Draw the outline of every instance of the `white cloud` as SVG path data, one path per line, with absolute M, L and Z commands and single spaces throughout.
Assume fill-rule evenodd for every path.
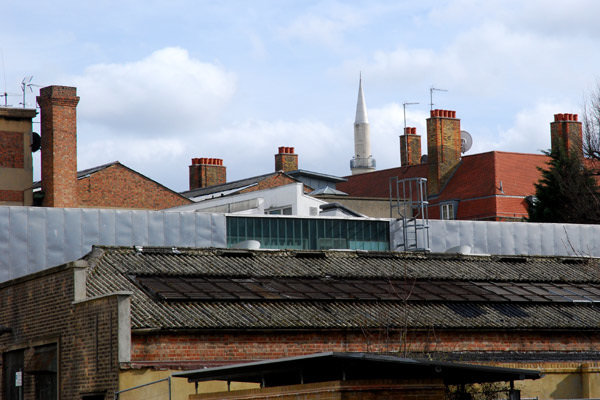
M 79 143 L 79 169 L 88 168 L 117 160 L 129 167 L 177 191 L 188 190 L 188 167 L 193 157 L 222 158 L 227 169 L 228 182 L 274 171 L 274 158 L 279 146 L 295 147 L 295 151 L 299 156 L 299 168 L 323 172 L 345 174 L 350 173 L 345 168 L 352 153 L 350 148 L 345 148 L 347 141 L 339 142 L 339 133 L 334 129 L 318 121 L 277 121 L 254 120 L 241 123 L 234 123 L 220 129 L 201 131 L 194 135 L 143 139 L 134 137 L 112 138 L 95 140 L 89 137 L 85 144 Z M 352 133 L 350 125 L 349 131 L 344 133 L 350 141 Z
M 477 137 L 476 133 L 471 132 L 474 140 L 470 154 L 493 150 L 529 153 L 539 153 L 550 148 L 550 124 L 554 119 L 554 114 L 566 112 L 573 113 L 577 113 L 578 106 L 565 101 L 556 101 L 542 100 L 532 107 L 519 111 L 516 115 L 513 122 L 513 126 L 507 129 L 499 129 L 494 138 L 484 137 Z
M 343 42 L 344 35 L 348 30 L 357 28 L 368 23 L 368 18 L 366 10 L 359 10 L 352 7 L 336 3 L 310 11 L 296 18 L 286 27 L 280 30 L 284 37 L 286 37 L 324 45 L 331 47 L 339 47 Z
M 274 156 L 279 146 L 295 147 L 295 151 L 299 156 L 299 168 L 320 171 L 340 170 L 337 164 L 340 158 L 347 158 L 343 156 L 345 143 L 340 143 L 338 131 L 321 122 L 305 120 L 295 121 L 275 121 L 253 120 L 231 125 L 215 132 L 210 132 L 203 136 L 202 141 L 204 145 L 200 153 L 195 153 L 190 157 L 212 157 L 223 158 L 228 170 L 228 175 L 239 179 L 245 177 L 274 171 Z M 352 149 L 347 153 L 352 155 Z M 351 137 L 351 130 L 347 137 Z
M 369 109 L 369 116 L 372 153 L 377 162 L 378 169 L 384 169 L 396 167 L 400 165 L 400 151 L 399 136 L 403 134 L 404 124 L 404 112 L 402 104 L 391 103 L 378 108 Z M 426 119 L 428 116 L 424 111 L 412 109 L 407 105 L 406 122 L 407 127 L 417 127 L 417 135 L 421 135 L 422 154 L 427 154 L 426 131 Z
M 236 90 L 235 75 L 214 64 L 203 62 L 190 57 L 189 53 L 181 48 L 166 48 L 155 52 L 146 58 L 139 61 L 116 64 L 97 64 L 86 68 L 83 74 L 72 78 L 81 99 L 78 110 L 81 119 L 107 128 L 115 134 L 123 135 L 141 135 L 145 137 L 179 135 L 185 130 L 195 129 L 208 126 L 219 118 L 223 110 Z

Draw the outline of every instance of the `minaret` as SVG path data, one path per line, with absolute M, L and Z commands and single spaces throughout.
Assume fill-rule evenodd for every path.
M 356 114 L 354 125 L 354 145 L 355 151 L 354 156 L 350 163 L 351 170 L 353 175 L 361 174 L 375 170 L 376 163 L 371 154 L 369 125 L 364 97 L 362 86 L 362 79 L 360 76 L 359 81 L 359 87 Z

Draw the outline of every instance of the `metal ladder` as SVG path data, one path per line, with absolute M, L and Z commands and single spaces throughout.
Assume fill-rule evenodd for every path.
M 416 178 L 408 178 L 399 180 L 398 177 L 392 177 L 389 182 L 390 204 L 390 218 L 394 218 L 401 223 L 402 239 L 399 243 L 393 243 L 393 249 L 396 251 L 430 251 L 429 228 L 427 190 L 427 179 L 418 177 Z M 400 218 L 396 218 L 395 214 L 400 216 Z

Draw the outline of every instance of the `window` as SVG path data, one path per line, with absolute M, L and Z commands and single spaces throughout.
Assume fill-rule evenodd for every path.
M 389 250 L 389 221 L 341 219 L 335 219 L 264 217 L 239 217 L 227 216 L 227 243 L 229 247 L 246 240 L 258 240 L 261 244 L 261 248 L 274 249 L 298 249 L 311 250 L 342 249 L 385 251 Z
M 17 350 L 4 353 L 3 356 L 3 382 L 4 394 L 3 399 L 10 400 L 23 400 L 24 388 L 23 386 L 24 382 L 23 376 L 24 366 L 24 350 Z
M 274 215 L 292 215 L 292 207 L 282 207 L 280 208 L 276 208 L 265 210 L 265 214 Z
M 440 207 L 440 211 L 441 219 L 444 220 L 454 220 L 455 218 L 454 204 L 452 203 L 445 203 L 447 204 L 442 204 Z
M 57 348 L 56 344 L 47 344 L 49 345 L 38 346 L 34 348 L 34 352 L 32 356 L 25 367 L 25 373 L 34 375 L 35 390 L 36 400 L 53 400 L 57 399 Z

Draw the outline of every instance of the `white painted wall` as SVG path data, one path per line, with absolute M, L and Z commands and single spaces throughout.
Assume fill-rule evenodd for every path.
M 177 211 L 222 212 L 233 214 L 242 214 L 246 215 L 251 214 L 265 214 L 265 211 L 273 208 L 292 207 L 292 215 L 306 217 L 319 215 L 319 206 L 327 202 L 308 196 L 303 193 L 303 183 L 294 183 L 286 185 L 262 190 L 239 194 L 229 195 L 211 199 L 205 199 L 193 204 L 172 208 L 164 211 Z M 311 214 L 311 208 L 316 209 L 317 214 Z

